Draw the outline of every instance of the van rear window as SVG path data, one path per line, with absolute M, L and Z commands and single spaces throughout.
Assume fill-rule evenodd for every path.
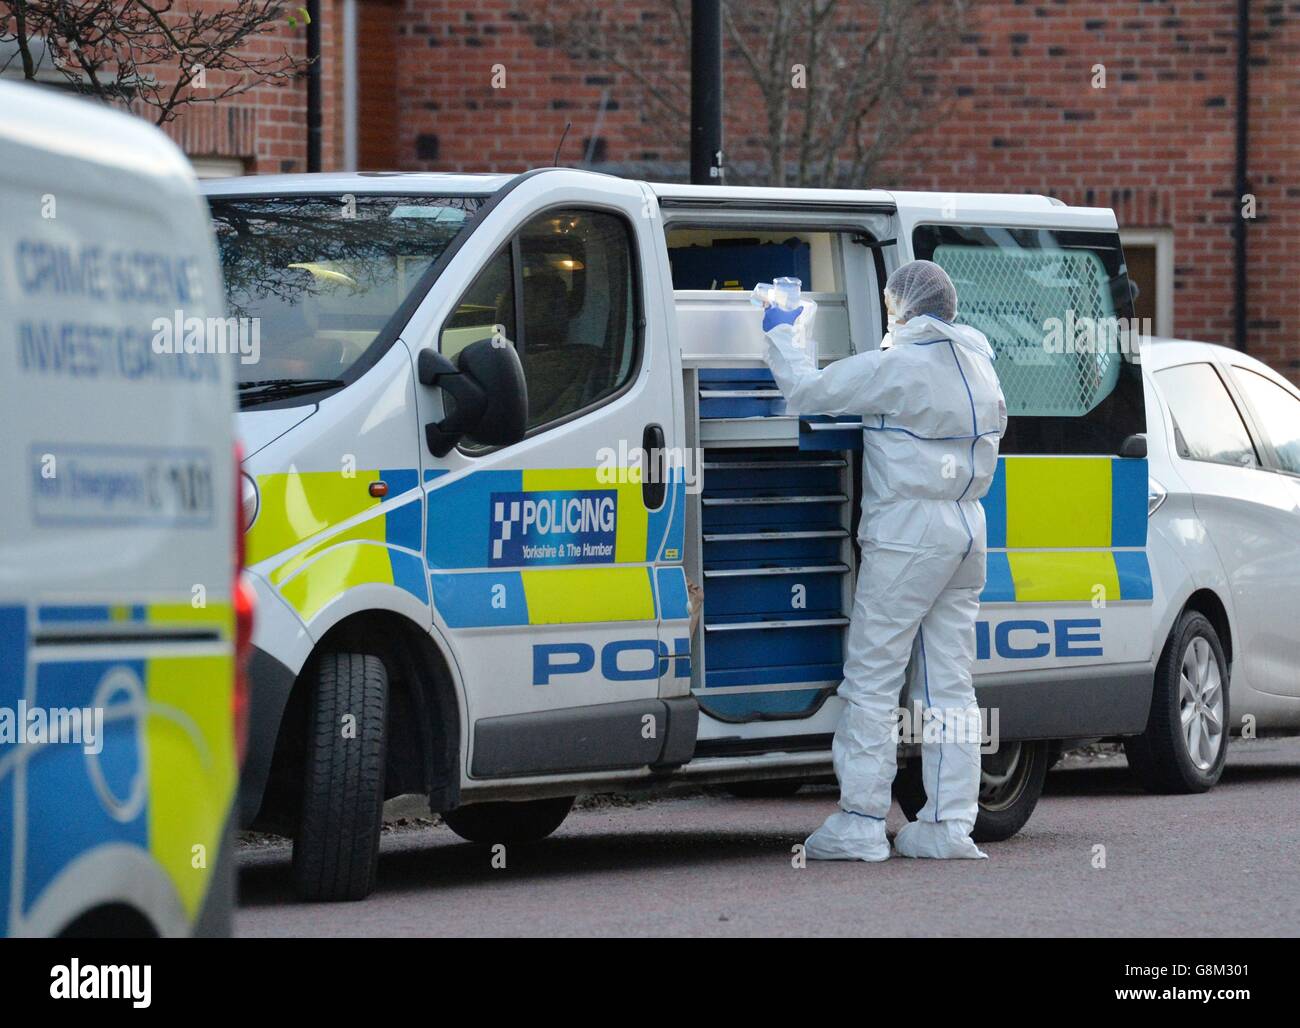
M 998 354 L 996 365 L 1011 420 L 1001 451 L 1008 453 L 1115 453 L 1126 436 L 1146 430 L 1132 300 L 1119 239 L 1116 233 L 945 225 L 916 227 L 913 238 L 916 256 L 939 264 L 950 274 L 958 291 L 958 321 L 983 331 Z

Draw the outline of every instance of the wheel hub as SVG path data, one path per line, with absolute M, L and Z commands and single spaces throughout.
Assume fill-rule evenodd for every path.
M 1182 735 L 1188 756 L 1199 770 L 1208 771 L 1214 766 L 1224 741 L 1224 693 L 1219 665 L 1208 640 L 1202 636 L 1195 636 L 1184 651 L 1180 668 L 1179 697 Z

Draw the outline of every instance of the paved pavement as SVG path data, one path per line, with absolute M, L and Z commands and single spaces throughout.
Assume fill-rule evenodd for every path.
M 290 897 L 288 845 L 254 841 L 241 846 L 241 905 L 235 928 L 241 936 L 480 935 L 576 936 L 915 935 L 1114 935 L 1199 936 L 1300 934 L 1300 737 L 1234 742 L 1223 780 L 1215 790 L 1201 796 L 1151 796 L 1131 784 L 1122 757 L 1067 760 L 1048 780 L 1047 791 L 1026 828 L 1010 841 L 986 846 L 989 861 L 927 862 L 896 858 L 879 865 L 810 862 L 805 869 L 793 869 L 791 851 L 834 807 L 833 789 L 806 789 L 788 800 L 739 800 L 714 792 L 603 801 L 574 812 L 550 840 L 508 850 L 505 869 L 492 867 L 490 848 L 463 843 L 443 825 L 407 819 L 386 829 L 381 853 L 379 889 L 364 903 L 301 905 Z M 892 831 L 904 823 L 896 806 L 890 817 Z

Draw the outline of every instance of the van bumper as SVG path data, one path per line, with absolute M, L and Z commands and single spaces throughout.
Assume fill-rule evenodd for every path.
M 977 676 L 974 683 L 979 707 L 998 711 L 998 734 L 1002 740 L 1076 739 L 1138 734 L 1145 730 L 1152 696 L 1154 665 L 1146 662 L 1075 669 L 1062 678 L 1059 671 L 1015 672 Z
M 287 666 L 257 646 L 252 646 L 248 669 L 250 688 L 249 736 L 246 757 L 241 773 L 239 793 L 239 823 L 241 828 L 250 828 L 261 807 L 281 722 L 296 676 Z

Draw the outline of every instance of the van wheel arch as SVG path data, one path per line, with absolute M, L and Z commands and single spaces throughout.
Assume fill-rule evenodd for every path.
M 295 679 L 281 722 L 263 804 L 253 827 L 292 836 L 301 799 L 308 710 L 320 655 L 327 653 L 346 652 L 373 654 L 383 660 L 389 681 L 385 783 L 386 798 L 413 792 L 428 796 L 432 810 L 447 810 L 459 804 L 461 723 L 454 681 L 446 658 L 430 633 L 403 615 L 385 611 L 367 611 L 351 615 L 330 628 L 314 648 Z

